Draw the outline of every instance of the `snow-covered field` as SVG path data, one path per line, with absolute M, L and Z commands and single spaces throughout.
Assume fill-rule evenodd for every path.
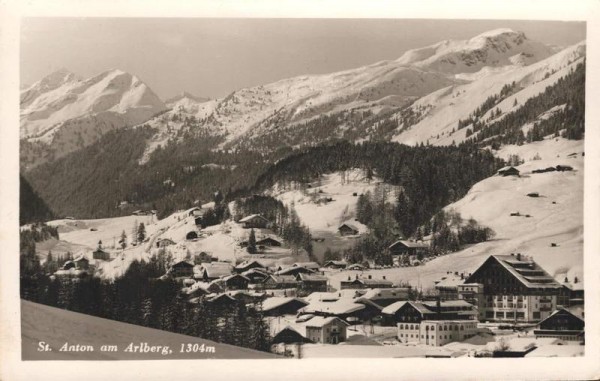
M 369 192 L 374 195 L 376 191 L 386 191 L 388 202 L 394 202 L 397 187 L 386 184 L 376 178 L 368 181 L 363 170 L 356 169 L 324 175 L 320 181 L 312 183 L 310 188 L 305 189 L 287 190 L 273 189 L 272 195 L 287 205 L 293 205 L 301 221 L 309 227 L 314 236 L 318 236 L 320 232 L 337 233 L 339 227 L 343 222 L 348 222 L 355 226 L 361 234 L 366 232 L 368 228 L 355 220 L 356 203 L 359 195 Z M 330 202 L 321 202 L 317 201 L 326 198 L 332 198 Z
M 584 161 L 581 155 L 583 151 L 583 141 L 570 141 L 562 139 L 552 139 L 520 147 L 506 146 L 499 153 L 502 157 L 517 153 L 528 161 L 517 168 L 522 172 L 520 177 L 493 176 L 475 184 L 465 197 L 445 209 L 460 212 L 463 219 L 473 218 L 482 225 L 492 228 L 496 234 L 493 240 L 474 245 L 456 253 L 436 258 L 420 266 L 373 270 L 365 271 L 375 277 L 385 276 L 395 282 L 410 282 L 414 287 L 429 288 L 449 271 L 472 272 L 490 255 L 497 254 L 521 253 L 530 256 L 558 280 L 562 281 L 566 275 L 570 280 L 576 276 L 583 281 L 583 183 Z M 558 165 L 570 165 L 574 171 L 531 174 L 532 170 Z M 337 288 L 341 280 L 360 272 L 354 271 L 338 271 L 329 276 L 333 286 Z M 527 193 L 539 192 L 540 197 L 528 197 Z M 510 217 L 511 212 L 519 212 L 521 216 Z M 538 153 L 542 160 L 531 160 Z M 574 157 L 567 157 L 572 153 L 579 153 Z M 558 246 L 551 247 L 552 242 Z

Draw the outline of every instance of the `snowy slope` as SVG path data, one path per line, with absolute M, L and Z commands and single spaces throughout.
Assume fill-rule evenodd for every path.
M 165 109 L 164 103 L 153 93 L 151 89 L 138 78 L 120 70 L 110 70 L 85 80 L 79 80 L 71 73 L 62 70 L 48 76 L 21 93 L 21 138 L 36 145 L 52 149 L 57 158 L 74 150 L 93 143 L 103 134 L 112 129 L 136 125 L 144 122 Z M 35 164 L 37 159 L 26 152 L 22 155 Z
M 525 67 L 513 66 L 506 66 L 498 69 L 475 73 L 470 76 L 461 76 L 474 80 L 469 83 L 443 88 L 419 99 L 411 106 L 415 109 L 425 108 L 429 111 L 424 118 L 410 128 L 394 136 L 393 140 L 399 142 L 412 145 L 429 142 L 434 145 L 450 145 L 454 140 L 457 144 L 465 139 L 466 128 L 453 132 L 457 127 L 458 119 L 465 119 L 489 97 L 499 93 L 504 85 L 514 83 L 523 89 L 508 97 L 494 107 L 500 109 L 504 113 L 514 111 L 520 107 L 529 99 L 543 92 L 547 86 L 554 84 L 558 79 L 564 76 L 579 63 L 585 59 L 585 43 L 582 42 L 566 49 L 548 58 Z M 482 116 L 483 120 L 490 116 L 490 111 Z
M 339 226 L 346 221 L 352 224 L 362 233 L 364 233 L 369 229 L 359 222 L 354 220 L 356 216 L 356 205 L 359 195 L 369 192 L 373 194 L 382 187 L 387 191 L 388 201 L 393 202 L 396 191 L 396 187 L 384 183 L 379 179 L 367 180 L 363 170 L 352 170 L 324 175 L 320 181 L 313 183 L 311 188 L 306 190 L 298 189 L 287 190 L 276 187 L 271 191 L 272 195 L 287 205 L 293 205 L 301 221 L 316 235 L 322 232 L 337 233 Z M 326 198 L 332 198 L 331 202 L 322 202 Z
M 530 256 L 560 282 L 566 276 L 570 279 L 576 277 L 583 281 L 583 156 L 583 141 L 570 141 L 562 139 L 553 139 L 521 147 L 507 146 L 499 154 L 503 156 L 518 153 L 525 149 L 529 152 L 539 153 L 541 160 L 532 160 L 532 156 L 521 156 L 527 161 L 517 168 L 521 171 L 521 177 L 510 177 L 492 176 L 474 185 L 465 197 L 445 209 L 460 212 L 463 219 L 474 218 L 481 224 L 492 228 L 496 234 L 493 240 L 471 246 L 459 252 L 439 257 L 416 267 L 406 267 L 367 271 L 375 277 L 386 275 L 388 279 L 398 283 L 404 281 L 410 282 L 415 287 L 426 289 L 434 286 L 434 282 L 446 275 L 447 271 L 473 272 L 489 255 L 519 253 Z M 557 165 L 570 165 L 575 171 L 532 174 L 532 170 Z M 337 288 L 341 280 L 357 271 L 343 271 L 331 274 L 331 284 Z M 527 193 L 539 192 L 540 198 L 527 197 Z M 521 217 L 510 217 L 511 212 L 519 212 Z M 568 157 L 573 152 L 576 156 Z M 552 242 L 558 246 L 551 247 Z
M 196 359 L 209 358 L 218 359 L 277 358 L 276 354 L 272 354 L 198 338 L 92 316 L 21 300 L 22 354 L 24 360 L 144 360 L 175 359 Z M 164 355 L 159 352 L 140 353 L 123 352 L 129 344 L 139 345 L 141 340 L 151 345 L 167 346 L 172 350 L 172 354 Z M 188 343 L 214 347 L 214 353 L 180 353 L 181 346 Z M 62 352 L 58 350 L 66 343 L 73 345 L 90 345 L 94 347 L 94 351 Z M 46 352 L 38 351 L 38 342 L 45 342 L 54 350 Z M 116 345 L 119 349 L 115 352 L 100 351 L 102 345 Z

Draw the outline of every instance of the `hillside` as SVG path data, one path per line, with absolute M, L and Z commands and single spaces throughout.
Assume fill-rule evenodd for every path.
M 34 222 L 46 221 L 53 217 L 53 213 L 45 202 L 33 189 L 27 180 L 20 175 L 20 185 L 19 206 L 20 210 L 19 219 L 19 225 L 22 225 Z
M 98 138 L 110 130 L 140 124 L 166 109 L 164 103 L 139 78 L 120 70 L 110 70 L 88 79 L 80 80 L 73 74 L 61 69 L 35 83 L 21 93 L 21 165 L 27 168 L 61 157 L 68 153 L 94 143 Z
M 403 281 L 424 289 L 433 287 L 435 281 L 446 275 L 448 271 L 472 273 L 489 255 L 519 253 L 530 256 L 560 282 L 565 278 L 583 280 L 583 178 L 584 166 L 582 141 L 576 142 L 558 138 L 521 146 L 507 146 L 497 153 L 502 156 L 518 154 L 527 161 L 518 167 L 521 172 L 521 177 L 510 177 L 492 176 L 475 184 L 463 198 L 449 205 L 444 209 L 459 212 L 463 219 L 474 218 L 478 222 L 493 229 L 497 233 L 493 240 L 470 246 L 458 252 L 436 258 L 420 266 L 377 270 L 368 270 L 375 278 L 383 275 L 395 282 Z M 562 172 L 532 173 L 532 170 L 558 165 L 567 165 L 573 167 L 573 171 Z M 332 274 L 332 285 L 336 288 L 340 281 L 358 272 L 343 271 Z M 528 197 L 527 193 L 539 192 L 539 197 Z M 514 212 L 519 212 L 521 216 L 509 216 Z M 541 159 L 533 159 L 537 153 Z
M 47 306 L 22 300 L 21 305 L 22 360 L 147 360 L 170 359 L 258 359 L 279 358 L 272 354 L 215 342 L 203 339 L 115 321 Z M 138 353 L 124 352 L 132 342 L 135 347 L 145 342 L 150 346 L 167 346 L 173 352 L 164 355 L 160 352 Z M 92 346 L 95 351 L 64 352 L 58 350 L 66 343 L 70 345 Z M 189 344 L 204 345 L 205 353 L 180 353 L 181 346 Z M 41 352 L 37 349 L 39 341 L 49 345 L 52 351 Z M 103 345 L 117 346 L 117 351 L 100 351 Z

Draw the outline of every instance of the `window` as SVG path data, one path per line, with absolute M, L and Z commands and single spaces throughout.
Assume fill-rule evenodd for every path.
M 533 314 L 533 319 L 539 319 L 541 318 L 540 313 L 539 311 L 534 311 Z

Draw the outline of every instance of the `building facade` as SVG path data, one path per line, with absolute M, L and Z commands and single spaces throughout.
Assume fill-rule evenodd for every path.
M 531 259 L 520 255 L 493 255 L 488 258 L 473 274 L 466 279 L 465 284 L 481 284 L 484 292 L 480 292 L 480 286 L 474 287 L 472 297 L 477 298 L 477 304 L 479 308 L 479 320 L 484 321 L 491 321 L 513 323 L 527 323 L 538 322 L 546 318 L 556 309 L 558 299 L 562 286 L 556 281 Z
M 477 322 L 474 320 L 424 320 L 419 323 L 400 323 L 397 325 L 398 329 L 398 340 L 404 343 L 413 342 L 417 342 L 421 344 L 432 346 L 442 346 L 451 342 L 458 342 L 463 341 L 471 337 L 475 336 L 477 329 Z

